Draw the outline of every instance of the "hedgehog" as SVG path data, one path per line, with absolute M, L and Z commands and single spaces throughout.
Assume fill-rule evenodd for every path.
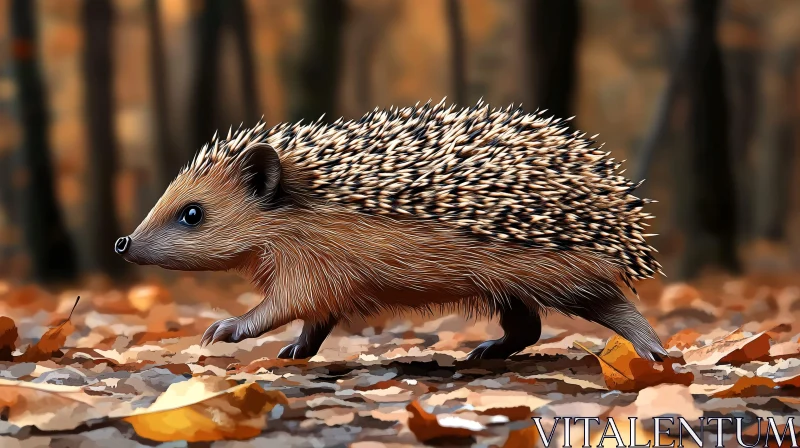
M 598 323 L 628 339 L 642 358 L 656 361 L 667 354 L 655 332 L 625 292 L 637 296 L 633 282 L 663 273 L 644 234 L 650 215 L 642 210 L 649 201 L 632 194 L 639 184 L 625 178 L 619 164 L 591 138 L 570 129 L 569 121 L 547 116 L 543 110 L 527 114 L 520 105 L 494 109 L 482 101 L 463 109 L 443 102 L 402 108 L 376 109 L 356 120 L 283 123 L 268 129 L 263 119 L 253 128 L 229 129 L 225 139 L 215 135 L 180 172 L 134 232 L 115 241 L 115 250 L 128 262 L 184 271 L 234 271 L 251 280 L 265 298 L 246 314 L 214 322 L 203 335 L 200 343 L 235 342 L 259 336 L 298 319 L 304 322 L 299 338 L 278 352 L 278 358 L 312 358 L 336 325 L 355 318 L 409 309 L 425 312 L 460 311 L 471 317 L 497 317 L 505 335 L 482 343 L 468 354 L 468 359 L 506 359 L 539 341 L 542 315 L 552 311 Z

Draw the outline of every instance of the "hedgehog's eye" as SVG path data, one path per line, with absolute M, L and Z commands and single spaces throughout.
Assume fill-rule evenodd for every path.
M 190 204 L 185 206 L 181 212 L 178 220 L 181 224 L 193 227 L 198 225 L 202 222 L 204 215 L 204 211 L 199 205 L 195 204 Z

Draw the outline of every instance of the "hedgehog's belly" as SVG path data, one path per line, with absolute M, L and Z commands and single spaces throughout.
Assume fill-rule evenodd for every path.
M 420 290 L 407 288 L 383 288 L 376 292 L 376 296 L 381 303 L 393 307 L 399 307 L 422 308 L 432 305 L 442 305 L 458 303 L 471 295 L 467 293 L 460 293 L 435 285 L 430 285 L 430 287 L 424 290 Z

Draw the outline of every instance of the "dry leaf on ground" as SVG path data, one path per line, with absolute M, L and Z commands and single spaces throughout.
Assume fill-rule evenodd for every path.
M 680 331 L 668 339 L 666 343 L 665 342 L 665 347 L 670 348 L 674 347 L 682 350 L 687 349 L 693 346 L 701 335 L 700 333 L 692 329 L 685 329 Z
M 609 341 L 599 356 L 595 354 L 580 344 L 576 344 L 599 360 L 606 384 L 609 389 L 627 392 L 637 391 L 647 387 L 659 384 L 671 383 L 689 385 L 695 377 L 691 372 L 681 373 L 675 372 L 669 359 L 663 363 L 656 363 L 639 357 L 631 343 L 622 337 L 615 335 Z
M 738 329 L 719 340 L 713 342 L 707 346 L 688 351 L 683 355 L 687 364 L 701 365 L 730 364 L 740 364 L 751 361 L 767 359 L 769 355 L 771 337 L 763 332 L 747 337 L 742 330 Z
M 729 388 L 722 390 L 711 395 L 714 398 L 740 398 L 751 397 L 761 395 L 767 395 L 773 390 L 779 386 L 771 379 L 757 376 L 752 377 L 743 377 L 738 379 L 734 385 Z
M 273 390 L 267 391 L 256 383 L 243 384 L 215 392 L 209 391 L 207 383 L 192 380 L 173 384 L 151 407 L 122 419 L 131 424 L 136 432 L 142 437 L 161 442 L 185 440 L 191 442 L 231 439 L 241 440 L 252 438 L 260 434 L 266 424 L 265 414 L 269 412 L 277 405 L 287 405 L 288 401 L 282 392 Z
M 18 337 L 18 330 L 13 320 L 7 317 L 0 316 L 0 361 L 10 361 L 14 358 L 12 354 L 16 346 L 16 341 Z
M 21 362 L 34 362 L 43 361 L 51 358 L 55 352 L 59 351 L 64 346 L 66 339 L 75 329 L 71 321 L 71 317 L 80 300 L 80 296 L 78 296 L 72 309 L 66 320 L 59 325 L 47 331 L 36 344 L 30 347 L 21 355 L 15 360 Z
M 91 419 L 100 418 L 107 415 L 111 407 L 111 402 L 86 394 L 81 387 L 63 386 L 4 380 L 0 378 L 0 409 L 5 409 L 6 416 L 5 420 L 9 423 L 19 427 L 34 426 L 43 431 L 71 430 Z
M 542 441 L 541 440 L 537 428 L 534 426 L 529 426 L 521 429 L 509 431 L 508 437 L 503 445 L 503 448 L 526 448 L 535 446 Z
M 420 442 L 428 442 L 436 439 L 463 438 L 474 436 L 484 430 L 484 426 L 477 422 L 450 415 L 443 416 L 430 414 L 424 410 L 418 401 L 413 401 L 405 407 L 411 414 L 408 420 L 408 427 Z

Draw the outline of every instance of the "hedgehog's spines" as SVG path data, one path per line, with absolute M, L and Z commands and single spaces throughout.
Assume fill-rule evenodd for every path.
M 474 106 L 457 110 L 441 101 L 434 106 L 430 98 L 425 104 L 402 108 L 392 106 L 382 111 L 377 107 L 356 121 L 339 119 L 330 125 L 319 120 L 309 123 L 280 124 L 267 130 L 262 118 L 254 128 L 230 131 L 224 143 L 212 138 L 213 149 L 206 144 L 182 171 L 200 175 L 213 165 L 234 161 L 251 143 L 268 142 L 298 169 L 309 176 L 308 196 L 366 213 L 435 220 L 474 234 L 478 238 L 560 250 L 590 250 L 622 263 L 632 279 L 650 277 L 662 269 L 650 254 L 656 251 L 646 243 L 640 223 L 653 217 L 641 210 L 649 201 L 631 195 L 642 184 L 623 178 L 619 164 L 595 142 L 596 137 L 577 131 L 568 132 L 570 118 L 546 117 L 547 109 L 527 114 L 517 104 L 495 109 L 479 100 Z

